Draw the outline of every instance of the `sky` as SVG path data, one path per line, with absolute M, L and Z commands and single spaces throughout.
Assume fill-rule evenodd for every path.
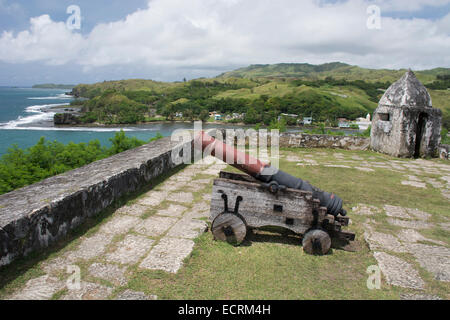
M 450 67 L 450 0 L 189 0 L 30 0 L 24 1 L 0 0 L 0 86 L 27 86 L 39 83 L 57 83 L 74 84 L 133 78 L 141 78 L 165 81 L 179 81 L 184 78 L 213 77 L 223 72 L 254 64 L 289 63 L 308 63 L 317 64 L 337 61 L 369 68 L 376 68 L 424 70 L 439 67 Z M 75 5 L 80 11 L 68 10 Z

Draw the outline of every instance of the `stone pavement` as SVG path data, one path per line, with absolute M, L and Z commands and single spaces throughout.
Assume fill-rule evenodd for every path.
M 189 166 L 130 204 L 120 208 L 104 223 L 99 227 L 97 232 L 81 238 L 79 244 L 71 250 L 65 252 L 57 257 L 42 263 L 42 269 L 46 275 L 30 280 L 8 299 L 50 299 L 59 292 L 58 299 L 70 300 L 114 299 L 123 300 L 154 300 L 157 296 L 148 296 L 143 293 L 125 289 L 135 267 L 141 270 L 160 270 L 170 273 L 177 273 L 183 264 L 183 260 L 191 254 L 194 246 L 194 239 L 207 230 L 207 224 L 205 220 L 209 215 L 210 189 L 213 180 L 221 170 L 226 169 L 226 164 L 215 159 L 209 158 Z M 80 269 L 79 284 L 70 275 Z
M 425 284 L 416 266 L 417 264 L 433 275 L 434 279 L 439 281 L 450 282 L 450 249 L 448 244 L 441 241 L 425 237 L 419 232 L 436 226 L 427 220 L 431 219 L 431 214 L 415 209 L 401 207 L 389 205 L 384 205 L 384 213 L 387 223 L 402 228 L 393 234 L 376 231 L 377 225 L 373 220 L 368 219 L 364 225 L 365 230 L 364 237 L 380 268 L 385 277 L 388 284 L 405 288 L 420 290 L 425 290 Z M 367 212 L 368 205 L 361 204 L 353 209 L 354 214 L 368 215 Z M 406 254 L 413 258 L 408 261 L 404 258 L 395 254 Z

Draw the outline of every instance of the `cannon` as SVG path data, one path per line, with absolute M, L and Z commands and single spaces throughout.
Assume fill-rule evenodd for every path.
M 323 191 L 313 186 L 306 181 L 288 174 L 241 151 L 214 138 L 202 131 L 195 139 L 194 143 L 197 149 L 217 157 L 246 174 L 240 174 L 225 172 L 220 172 L 219 178 L 214 180 L 211 202 L 211 208 L 210 219 L 212 223 L 211 230 L 216 240 L 226 241 L 234 245 L 240 245 L 245 238 L 248 230 L 269 226 L 274 227 L 282 227 L 302 236 L 302 242 L 305 252 L 312 254 L 326 254 L 331 249 L 332 237 L 349 242 L 355 240 L 355 235 L 350 232 L 343 231 L 342 227 L 348 226 L 349 220 L 343 207 L 343 200 L 334 194 Z

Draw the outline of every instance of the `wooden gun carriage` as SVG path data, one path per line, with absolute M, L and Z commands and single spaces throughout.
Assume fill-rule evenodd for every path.
M 219 178 L 214 181 L 212 194 L 210 218 L 212 222 L 211 230 L 216 240 L 226 241 L 235 245 L 239 245 L 245 239 L 248 229 L 259 228 L 269 226 L 284 228 L 302 236 L 302 242 L 305 252 L 312 254 L 326 254 L 330 250 L 332 238 L 348 241 L 353 241 L 356 236 L 352 233 L 344 231 L 341 228 L 349 225 L 349 217 L 335 216 L 327 213 L 327 208 L 320 206 L 320 200 L 313 198 L 313 192 L 287 188 L 280 186 L 274 191 L 270 186 L 248 175 L 222 172 Z

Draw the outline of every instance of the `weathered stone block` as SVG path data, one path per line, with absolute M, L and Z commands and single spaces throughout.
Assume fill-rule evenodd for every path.
M 425 284 L 419 275 L 418 271 L 413 268 L 412 265 L 401 259 L 397 257 L 387 254 L 383 252 L 375 252 L 374 256 L 377 261 L 382 272 L 386 278 L 388 284 L 402 287 L 423 290 Z
M 191 253 L 194 246 L 193 240 L 170 238 L 163 238 L 158 245 L 155 246 L 147 257 L 143 261 L 139 267 L 146 269 L 158 270 L 162 270 L 171 273 L 177 273 L 181 267 L 185 258 Z
M 147 237 L 135 235 L 127 235 L 124 240 L 117 244 L 117 250 L 111 253 L 106 254 L 106 258 L 108 261 L 123 264 L 134 264 L 138 262 L 145 254 L 149 252 L 155 240 L 148 239 Z

